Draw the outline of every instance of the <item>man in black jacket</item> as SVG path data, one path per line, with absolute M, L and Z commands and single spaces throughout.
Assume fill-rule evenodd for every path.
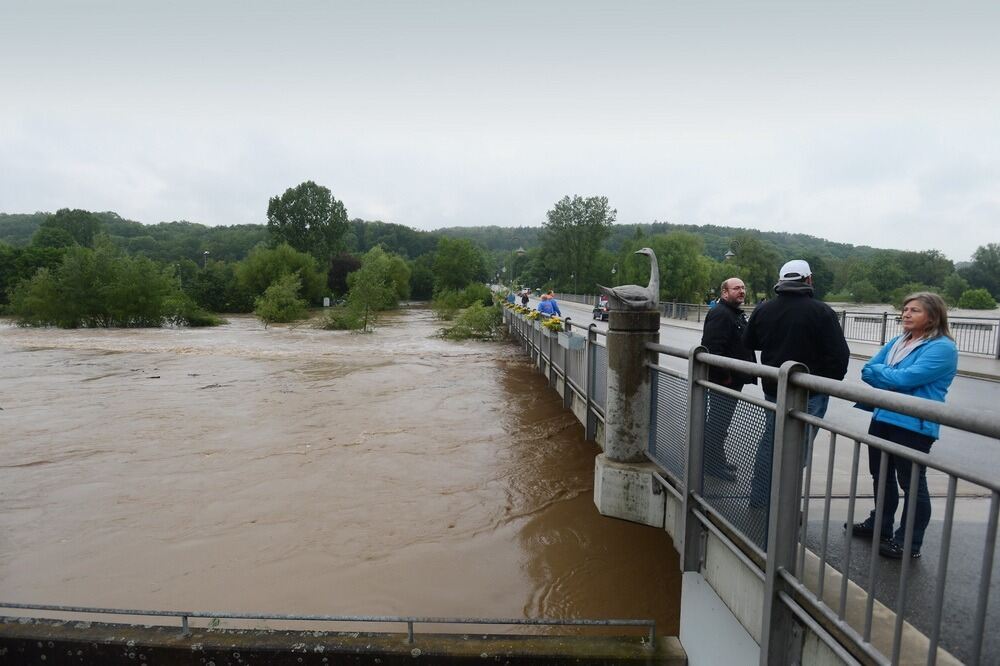
M 839 380 L 846 376 L 850 353 L 836 313 L 825 303 L 813 298 L 811 269 L 805 260 L 793 260 L 786 263 L 779 272 L 779 281 L 775 286 L 776 298 L 762 304 L 752 313 L 743 336 L 744 345 L 750 349 L 761 350 L 761 363 L 779 368 L 785 361 L 793 360 L 804 364 L 812 374 Z M 771 462 L 774 431 L 774 414 L 767 411 L 767 421 L 764 434 L 758 446 L 750 499 L 751 505 L 764 506 L 769 502 Z M 826 414 L 830 396 L 823 394 L 810 394 L 807 413 L 821 418 Z M 775 381 L 763 380 L 765 399 L 776 402 L 777 387 Z M 816 433 L 813 428 L 804 445 L 803 464 L 808 458 L 809 450 Z
M 746 290 L 743 280 L 733 277 L 723 282 L 720 288 L 720 297 L 716 306 L 709 310 L 704 323 L 701 345 L 707 348 L 710 353 L 756 363 L 756 353 L 743 345 L 742 336 L 748 321 L 741 308 L 745 300 Z M 707 418 L 704 439 L 705 471 L 710 475 L 729 481 L 735 481 L 737 468 L 726 460 L 725 444 L 730 424 L 738 402 L 735 398 L 712 391 L 708 394 Z M 715 367 L 709 367 L 709 381 L 740 392 L 745 384 L 756 384 L 757 378 L 751 375 Z

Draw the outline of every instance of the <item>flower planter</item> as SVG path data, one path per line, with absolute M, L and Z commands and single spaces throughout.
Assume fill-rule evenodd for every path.
M 586 337 L 564 332 L 560 332 L 558 335 L 558 343 L 560 346 L 570 350 L 579 350 L 584 348 L 586 343 Z
M 533 326 L 534 330 L 538 331 L 542 329 L 541 324 L 538 320 L 533 320 Z
M 547 328 L 543 327 L 540 329 L 543 336 L 548 338 L 552 338 L 555 334 Z

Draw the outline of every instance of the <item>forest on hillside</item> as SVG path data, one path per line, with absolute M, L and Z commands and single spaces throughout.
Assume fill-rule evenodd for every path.
M 917 252 L 848 245 L 806 235 L 714 226 L 679 225 L 663 222 L 635 225 L 616 225 L 616 212 L 605 197 L 565 197 L 554 204 L 541 227 L 456 227 L 427 232 L 392 223 L 348 218 L 346 207 L 326 188 L 308 181 L 271 198 L 266 205 L 266 224 L 211 226 L 184 221 L 145 224 L 108 212 L 62 209 L 54 213 L 0 214 L 0 307 L 14 315 L 35 312 L 21 320 L 64 325 L 146 324 L 157 319 L 187 321 L 176 312 L 250 312 L 274 283 L 283 280 L 283 298 L 303 308 L 320 304 L 323 298 L 344 299 L 351 292 L 351 275 L 361 270 L 366 257 L 394 287 L 383 293 L 382 300 L 429 300 L 439 293 L 464 290 L 471 283 L 498 282 L 514 287 L 551 288 L 561 292 L 593 293 L 598 284 L 646 283 L 649 264 L 633 254 L 639 247 L 652 246 L 660 260 L 661 301 L 701 302 L 712 297 L 722 279 L 741 276 L 755 299 L 770 295 L 780 264 L 795 257 L 810 261 L 819 298 L 859 303 L 899 301 L 905 293 L 926 289 L 942 293 L 954 306 L 992 308 L 1000 295 L 1000 243 L 987 243 L 977 249 L 972 261 L 960 267 L 936 250 Z M 142 302 L 142 295 L 107 285 L 124 279 L 157 285 L 164 314 L 156 310 L 129 318 L 120 302 L 115 309 L 90 304 L 91 315 L 57 320 L 39 304 L 52 299 L 95 300 L 88 291 Z

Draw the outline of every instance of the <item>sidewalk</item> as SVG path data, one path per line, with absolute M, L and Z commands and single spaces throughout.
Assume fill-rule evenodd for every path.
M 959 353 L 958 374 L 963 376 L 990 381 L 1000 382 L 1000 360 L 982 356 Z M 880 349 L 880 345 L 847 340 L 852 357 L 863 360 L 869 359 Z M 660 324 L 673 327 L 701 331 L 703 322 L 682 320 L 662 317 Z

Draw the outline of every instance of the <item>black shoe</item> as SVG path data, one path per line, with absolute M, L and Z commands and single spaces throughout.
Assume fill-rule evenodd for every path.
M 874 532 L 874 520 L 872 516 L 870 516 L 862 522 L 854 523 L 851 527 L 851 535 L 858 537 L 865 537 L 869 538 L 873 536 Z M 881 540 L 884 542 L 891 540 L 891 533 L 884 533 Z M 847 524 L 845 523 L 844 527 L 847 528 Z
M 879 551 L 880 555 L 892 559 L 902 559 L 904 555 L 904 546 L 895 540 L 889 540 L 880 542 Z M 921 553 L 919 549 L 911 549 L 910 559 L 917 559 L 921 557 Z

